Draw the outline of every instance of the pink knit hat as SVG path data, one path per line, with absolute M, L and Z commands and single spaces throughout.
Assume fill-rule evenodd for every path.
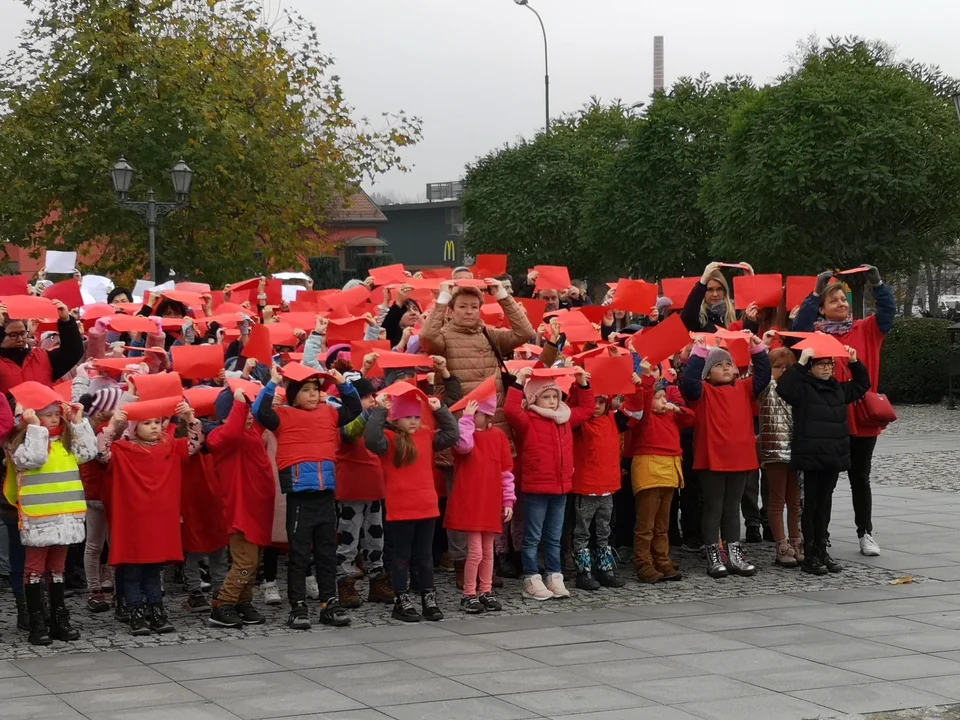
M 478 403 L 478 412 L 485 415 L 492 416 L 496 415 L 497 403 L 497 396 L 495 394 Z
M 559 396 L 562 393 L 554 378 L 532 376 L 527 382 L 524 388 L 524 394 L 527 404 L 531 405 L 535 404 L 537 399 L 547 390 L 556 390 Z
M 389 418 L 391 421 L 408 417 L 421 417 L 423 413 L 422 403 L 419 394 L 415 392 L 409 392 L 404 394 L 393 397 L 390 409 Z

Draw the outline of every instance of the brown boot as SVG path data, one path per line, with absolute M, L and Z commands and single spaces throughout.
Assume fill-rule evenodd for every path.
M 362 599 L 356 589 L 355 584 L 356 580 L 351 577 L 338 578 L 338 595 L 339 603 L 342 608 L 347 608 L 351 609 L 360 607 L 362 603 Z
M 381 572 L 370 578 L 370 586 L 368 598 L 368 602 L 391 604 L 395 602 L 395 595 L 392 586 L 392 581 L 389 575 L 385 572 Z
M 355 559 L 355 569 L 356 567 L 355 578 L 360 579 L 364 578 L 366 574 L 364 557 L 362 553 L 358 553 Z
M 503 589 L 503 580 L 495 571 L 492 578 L 492 587 L 496 589 Z
M 672 562 L 668 562 L 665 564 L 656 564 L 656 572 L 661 573 L 663 581 L 678 581 L 682 579 L 682 574 L 676 566 Z
M 458 559 L 453 562 L 456 578 L 456 584 L 458 589 L 462 590 L 464 586 L 465 559 Z
M 636 569 L 636 576 L 639 582 L 651 584 L 659 582 L 664 579 L 664 575 L 653 567 L 652 565 L 642 565 Z

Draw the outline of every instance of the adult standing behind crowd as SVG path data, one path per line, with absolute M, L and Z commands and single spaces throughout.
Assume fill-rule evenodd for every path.
M 845 286 L 836 280 L 834 271 L 825 271 L 818 276 L 814 292 L 803 301 L 792 328 L 799 332 L 820 331 L 834 336 L 844 345 L 854 348 L 860 361 L 866 366 L 870 379 L 872 392 L 877 392 L 880 373 L 880 354 L 885 335 L 893 328 L 896 306 L 893 291 L 883 282 L 877 267 L 863 265 L 865 282 L 872 288 L 877 313 L 865 319 L 854 320 L 848 300 Z M 870 481 L 873 451 L 883 427 L 864 425 L 857 416 L 854 404 L 848 409 L 848 422 L 850 430 L 850 468 L 848 473 L 861 552 L 864 556 L 880 556 L 880 548 L 872 537 L 872 495 Z M 835 377 L 841 383 L 852 378 L 847 361 L 837 358 Z
M 500 360 L 511 357 L 514 350 L 534 337 L 535 331 L 523 310 L 507 292 L 499 280 L 487 279 L 488 288 L 503 310 L 511 328 L 486 328 L 480 314 L 483 298 L 483 292 L 477 287 L 456 287 L 450 282 L 443 283 L 435 305 L 420 335 L 420 342 L 424 352 L 430 355 L 440 355 L 446 358 L 448 371 L 459 379 L 465 396 L 487 378 L 494 377 L 498 388 L 498 407 L 494 422 L 506 429 L 503 411 L 504 391 L 500 376 Z
M 83 338 L 77 324 L 65 304 L 60 301 L 53 301 L 58 311 L 57 329 L 60 343 L 58 348 L 47 350 L 29 346 L 27 340 L 29 334 L 25 321 L 18 319 L 9 319 L 5 305 L 0 305 L 0 315 L 4 324 L 0 336 L 0 393 L 7 394 L 10 389 L 26 381 L 35 381 L 51 387 L 62 377 L 68 373 L 84 358 Z
M 713 333 L 719 328 L 726 328 L 738 319 L 727 281 L 720 270 L 721 264 L 717 262 L 711 262 L 706 267 L 699 283 L 693 286 L 681 312 L 681 318 L 688 330 L 695 333 L 700 332 Z M 741 263 L 746 273 L 752 275 L 754 270 L 747 263 Z

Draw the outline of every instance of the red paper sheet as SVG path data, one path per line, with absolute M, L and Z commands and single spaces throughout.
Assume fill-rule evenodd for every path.
M 565 367 L 559 368 L 543 368 L 534 367 L 532 375 L 538 377 L 554 378 L 564 376 L 577 374 L 580 370 L 577 368 L 569 368 Z
M 507 266 L 508 256 L 504 254 L 480 254 L 476 256 L 475 265 L 475 275 L 480 278 L 494 278 L 506 274 Z
M 365 329 L 367 325 L 365 320 L 361 318 L 354 319 L 346 319 L 346 321 L 333 319 L 331 320 L 327 330 L 327 347 L 343 343 L 350 343 L 364 338 L 365 333 Z
M 75 279 L 70 279 L 55 284 L 47 288 L 43 293 L 43 297 L 52 300 L 59 300 L 65 304 L 67 308 L 72 310 L 81 307 L 84 303 L 80 290 L 80 283 Z
M 664 321 L 653 327 L 645 330 L 632 339 L 634 351 L 652 365 L 656 365 L 683 349 L 691 342 L 689 333 L 678 314 L 673 314 Z
M 119 312 L 131 315 L 135 315 L 141 311 L 144 307 L 144 303 L 138 303 L 135 302 L 131 303 L 115 303 L 114 306 Z
M 815 289 L 817 278 L 816 276 L 790 276 L 786 278 L 786 307 L 788 311 L 800 305 Z
M 332 380 L 330 376 L 324 372 L 310 368 L 298 362 L 290 362 L 281 369 L 281 374 L 286 378 L 296 382 L 303 382 L 308 379 L 314 377 L 320 378 L 324 383 Z
M 181 346 L 174 345 L 171 349 L 174 370 L 184 379 L 197 380 L 215 378 L 224 367 L 224 347 L 220 345 L 203 345 Z
M 268 331 L 270 337 L 270 341 L 273 346 L 290 347 L 295 347 L 300 343 L 294 334 L 294 328 L 290 325 L 284 322 L 277 322 L 265 325 Z
M 149 401 L 136 402 L 125 405 L 121 409 L 127 416 L 127 420 L 137 422 L 152 419 L 166 419 L 173 416 L 177 407 L 183 400 L 182 396 L 176 397 L 162 398 Z
M 192 292 L 206 294 L 211 292 L 211 288 L 209 284 L 196 282 L 183 282 L 175 284 L 175 290 Z
M 551 289 L 556 290 L 566 290 L 572 285 L 568 269 L 562 266 L 536 266 L 532 269 L 538 273 L 538 275 L 535 286 L 535 292 Z
M 270 333 L 266 325 L 256 324 L 251 329 L 250 336 L 242 351 L 243 357 L 255 359 L 261 364 L 271 366 L 273 362 L 273 344 Z
M 452 279 L 452 268 L 438 268 L 434 269 L 428 269 L 420 271 L 423 278 L 427 279 L 448 280 Z
M 575 343 L 579 344 L 583 343 L 598 342 L 601 340 L 601 334 L 596 328 L 589 324 L 569 324 L 562 329 L 568 343 Z
M 722 345 L 728 350 L 737 368 L 747 368 L 750 364 L 750 358 L 749 345 L 747 341 L 743 339 L 728 339 L 722 341 Z
M 816 358 L 841 357 L 842 358 L 848 357 L 848 353 L 842 343 L 833 336 L 825 333 L 818 333 L 813 335 L 802 340 L 792 347 L 793 350 L 801 352 L 806 349 L 811 348 L 815 351 L 814 356 Z
M 67 380 L 54 385 L 52 389 L 61 397 L 64 402 L 68 403 L 72 403 L 72 393 L 73 379 Z
M 611 306 L 593 305 L 586 305 L 577 309 L 584 316 L 592 323 L 600 325 L 603 321 L 603 319 L 608 312 L 611 312 Z
M 53 404 L 63 402 L 63 399 L 53 388 L 35 381 L 27 381 L 10 389 L 10 393 L 22 408 L 33 410 L 41 410 Z
M 525 310 L 528 318 L 535 330 L 539 324 L 543 322 L 543 318 L 546 306 L 546 302 L 538 299 L 526 298 L 515 298 L 516 302 Z
M 81 308 L 82 318 L 85 324 L 91 324 L 100 318 L 113 316 L 117 313 L 117 309 L 112 305 L 104 303 L 97 303 L 86 305 Z
M 363 360 L 365 356 L 371 353 L 381 353 L 390 351 L 390 343 L 386 340 L 378 340 L 374 341 L 354 341 L 350 343 L 351 363 L 355 370 L 359 371 L 363 365 Z M 384 376 L 383 371 L 378 362 L 365 374 L 366 378 L 378 378 Z
M 26 277 L 19 275 L 13 275 L 0 277 L 0 296 L 10 296 L 27 295 L 28 281 Z
M 633 358 L 629 355 L 614 357 L 607 355 L 602 354 L 585 359 L 585 368 L 591 375 L 590 385 L 596 395 L 628 395 L 636 392 L 636 387 L 631 379 L 634 373 Z
M 700 281 L 700 277 L 683 277 L 679 278 L 669 278 L 661 280 L 662 296 L 669 298 L 672 302 L 671 309 L 678 309 L 682 308 L 694 287 Z
M 508 372 L 515 375 L 519 370 L 527 367 L 532 368 L 536 366 L 538 362 L 537 360 L 508 360 L 504 362 Z
M 167 290 L 162 292 L 163 297 L 173 301 L 179 302 L 187 306 L 198 305 L 202 306 L 203 300 L 200 293 L 191 291 L 171 290 Z
M 869 271 L 871 268 L 868 266 L 864 267 L 859 267 L 841 271 L 836 274 L 840 275 L 845 275 L 863 273 Z
M 775 308 L 779 306 L 783 298 L 783 277 L 779 274 L 768 274 L 764 275 L 741 275 L 733 277 L 735 308 L 744 309 L 754 302 L 761 308 Z
M 370 293 L 366 286 L 360 285 L 349 290 L 337 292 L 323 297 L 323 299 L 331 309 L 344 308 L 349 308 L 366 302 L 370 298 Z
M 175 397 L 179 398 L 183 392 L 181 376 L 177 372 L 134 376 L 130 379 L 136 389 L 138 401 L 147 401 L 160 398 Z
M 611 308 L 643 315 L 650 315 L 655 307 L 658 297 L 658 288 L 656 284 L 647 283 L 641 280 L 622 279 L 618 282 Z
M 222 391 L 222 388 L 210 387 L 198 387 L 184 390 L 183 395 L 186 401 L 194 411 L 195 416 L 199 418 L 208 417 L 212 417 L 216 415 L 216 401 Z
M 495 328 L 501 328 L 504 324 L 505 316 L 502 308 L 497 304 L 486 303 L 481 306 L 480 313 L 481 317 L 486 325 Z
M 263 390 L 263 386 L 255 381 L 245 380 L 241 378 L 227 378 L 227 385 L 231 392 L 236 392 L 237 389 L 241 389 L 250 403 L 254 402 L 259 394 Z
M 495 378 L 489 377 L 459 401 L 448 409 L 452 412 L 458 412 L 465 409 L 471 400 L 480 403 L 492 397 L 496 396 L 497 392 Z
M 145 317 L 137 315 L 128 315 L 118 314 L 110 317 L 109 323 L 112 330 L 119 333 L 128 332 L 155 334 L 158 332 L 156 324 L 151 320 Z
M 377 364 L 383 369 L 414 368 L 433 368 L 433 361 L 429 356 L 399 352 L 387 351 L 378 351 L 379 356 Z
M 388 285 L 392 283 L 405 283 L 408 279 L 402 264 L 394 264 L 386 266 L 369 269 L 369 276 L 373 278 L 375 286 L 381 286 Z

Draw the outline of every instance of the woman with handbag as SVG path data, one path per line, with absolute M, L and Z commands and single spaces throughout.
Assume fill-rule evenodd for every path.
M 880 354 L 884 337 L 893 327 L 896 305 L 893 292 L 883 281 L 876 267 L 864 264 L 861 268 L 866 285 L 872 288 L 877 313 L 865 319 L 854 320 L 844 284 L 838 281 L 835 271 L 825 271 L 818 276 L 814 292 L 804 300 L 793 324 L 793 330 L 802 332 L 819 331 L 832 335 L 844 345 L 855 349 L 859 360 L 866 366 L 871 382 L 871 389 L 864 398 L 848 407 L 848 421 L 850 432 L 850 466 L 848 471 L 861 553 L 866 556 L 880 556 L 880 549 L 872 535 L 872 497 L 870 483 L 872 458 L 878 437 L 887 424 L 897 418 L 885 396 L 877 394 L 880 371 Z M 835 377 L 840 383 L 851 380 L 850 364 L 842 358 L 837 360 Z

